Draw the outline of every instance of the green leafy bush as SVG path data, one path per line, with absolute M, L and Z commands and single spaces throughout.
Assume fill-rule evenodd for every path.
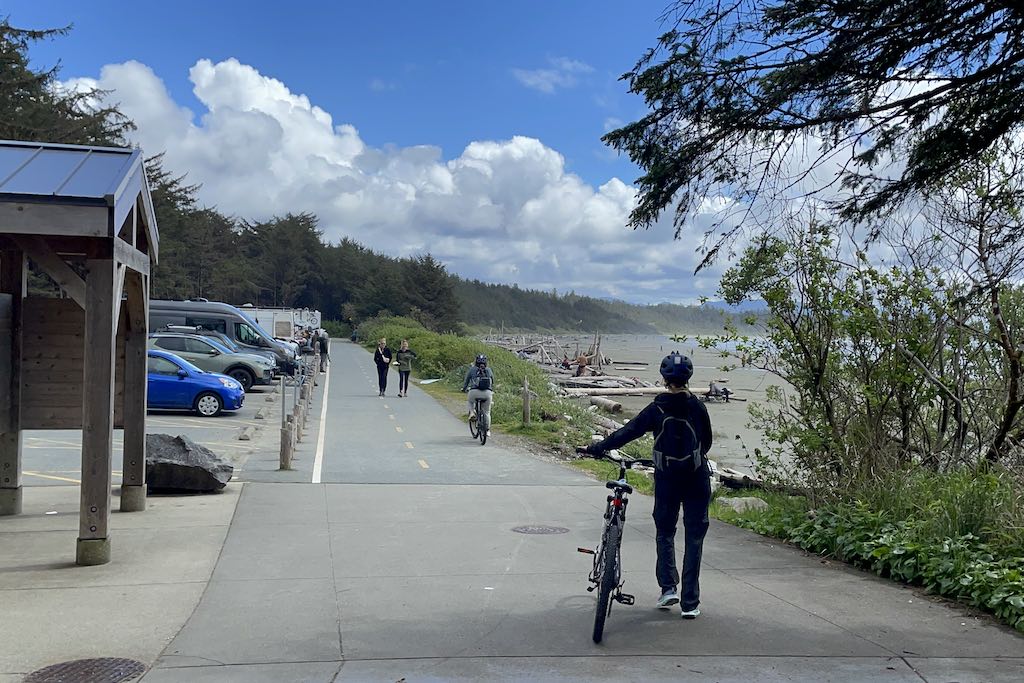
M 1007 511 L 996 509 L 1002 495 L 1013 496 L 1010 475 L 996 473 L 975 478 L 956 473 L 943 475 L 909 473 L 903 485 L 880 481 L 899 488 L 876 493 L 876 499 L 829 504 L 815 510 L 807 510 L 805 502 L 775 496 L 769 509 L 738 514 L 717 509 L 720 518 L 758 532 L 784 539 L 810 552 L 831 556 L 901 582 L 921 586 L 929 591 L 991 612 L 1010 626 L 1024 632 L 1024 558 L 1017 543 L 1020 530 L 993 527 Z

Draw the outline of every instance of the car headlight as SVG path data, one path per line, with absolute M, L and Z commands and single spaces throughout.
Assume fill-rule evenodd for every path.
M 227 388 L 232 389 L 240 389 L 241 385 L 236 381 L 232 379 L 225 377 L 218 378 L 222 384 Z

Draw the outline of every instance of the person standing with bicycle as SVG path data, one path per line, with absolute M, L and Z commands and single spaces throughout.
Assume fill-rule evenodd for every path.
M 488 427 L 491 423 L 491 409 L 493 398 L 494 379 L 492 370 L 488 366 L 488 359 L 483 353 L 476 356 L 474 365 L 467 373 L 462 391 L 468 393 L 468 411 L 470 420 L 474 418 L 474 404 L 476 400 L 483 400 L 483 410 Z M 490 435 L 489 428 L 486 435 Z
M 699 578 L 703 541 L 709 526 L 708 508 L 711 500 L 710 469 L 706 456 L 712 444 L 711 422 L 706 407 L 687 388 L 693 373 L 692 360 L 673 351 L 662 360 L 660 371 L 668 392 L 659 395 L 635 418 L 600 442 L 588 446 L 585 451 L 595 457 L 620 447 L 652 431 L 655 438 L 653 450 L 655 495 L 653 517 L 655 522 L 657 555 L 656 576 L 662 593 L 655 606 L 663 610 L 679 603 L 682 618 L 692 619 L 699 616 Z M 675 557 L 675 537 L 681 505 L 683 510 L 684 546 L 681 599 L 677 590 L 680 580 Z

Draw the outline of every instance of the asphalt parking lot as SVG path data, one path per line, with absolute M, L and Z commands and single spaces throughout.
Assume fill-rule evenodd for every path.
M 267 397 L 273 395 L 274 387 L 257 387 L 246 395 L 245 404 L 241 410 L 211 418 L 203 418 L 194 413 L 167 411 L 152 411 L 147 415 L 146 433 L 163 433 L 176 436 L 183 435 L 209 448 L 236 466 L 236 478 L 256 446 L 258 431 L 249 442 L 239 440 L 240 432 L 246 427 L 257 429 L 266 426 L 276 427 L 280 421 L 280 401 L 267 402 Z M 23 434 L 23 485 L 30 486 L 80 485 L 81 461 L 81 430 L 25 430 Z M 123 441 L 123 431 L 114 430 L 113 482 L 120 485 Z M 261 408 L 266 419 L 257 421 L 256 414 Z

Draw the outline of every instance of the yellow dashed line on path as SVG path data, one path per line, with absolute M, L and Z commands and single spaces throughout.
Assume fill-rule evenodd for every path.
M 421 459 L 418 462 L 422 469 L 429 469 L 429 466 L 425 460 Z
M 395 428 L 398 433 L 402 433 L 404 431 L 402 427 L 398 426 L 395 427 Z
M 389 419 L 394 420 L 396 419 L 394 415 L 392 414 L 390 414 L 389 417 Z
M 412 443 L 407 441 L 406 443 L 405 441 L 405 445 L 407 449 L 413 449 L 414 447 Z

